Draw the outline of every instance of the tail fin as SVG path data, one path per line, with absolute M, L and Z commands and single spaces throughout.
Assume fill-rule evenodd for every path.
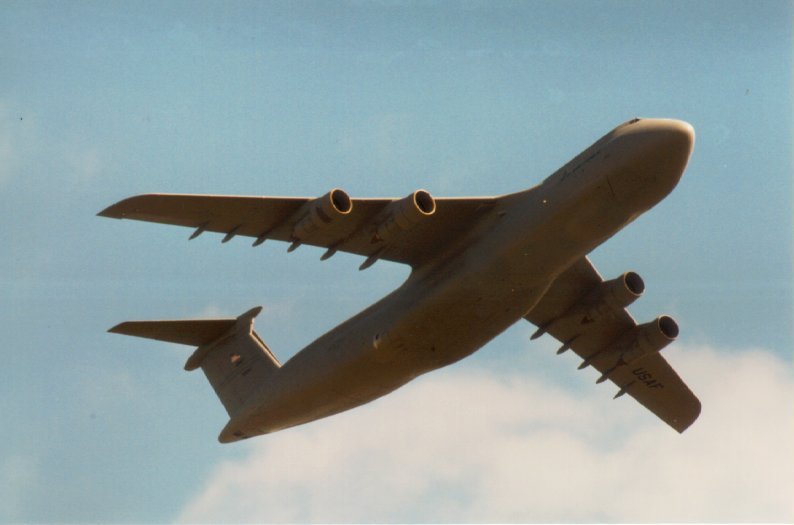
M 237 415 L 263 382 L 281 366 L 264 342 L 253 329 L 254 318 L 261 312 L 262 307 L 257 307 L 233 319 L 158 321 L 131 321 L 122 323 L 110 329 L 109 332 L 198 346 L 185 365 L 185 370 L 191 371 L 201 367 L 230 417 Z

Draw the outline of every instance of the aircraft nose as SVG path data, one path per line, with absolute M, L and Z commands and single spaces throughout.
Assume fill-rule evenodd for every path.
M 668 195 L 679 181 L 687 165 L 694 146 L 695 134 L 693 127 L 687 122 L 671 119 L 640 119 L 618 130 L 617 145 L 622 165 L 607 176 L 618 200 L 631 200 L 652 205 Z
M 665 195 L 671 191 L 676 186 L 683 174 L 687 165 L 694 146 L 695 136 L 694 128 L 688 123 L 680 120 L 666 119 L 655 119 L 647 123 L 649 157 L 654 160 L 655 168 L 650 166 L 650 171 L 654 173 L 655 179 L 661 190 L 665 191 Z
M 690 156 L 694 146 L 695 136 L 694 128 L 688 123 L 684 121 L 668 119 L 667 120 L 659 119 L 648 123 L 648 131 L 651 141 L 655 142 L 655 148 L 664 152 L 679 164 L 683 164 L 680 171 L 682 172 Z

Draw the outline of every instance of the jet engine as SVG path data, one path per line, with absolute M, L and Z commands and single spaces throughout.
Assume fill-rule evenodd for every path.
M 579 309 L 582 314 L 581 323 L 590 323 L 628 306 L 641 296 L 645 289 L 644 281 L 636 272 L 626 272 L 621 276 L 602 283 L 582 301 Z
M 621 359 L 624 363 L 629 364 L 646 355 L 654 352 L 658 352 L 664 348 L 677 338 L 679 332 L 679 328 L 676 322 L 670 316 L 662 315 L 653 321 L 637 326 L 631 333 L 633 339 L 627 346 L 622 349 Z
M 320 229 L 328 226 L 336 220 L 348 214 L 352 211 L 352 201 L 348 194 L 340 189 L 333 189 L 321 197 L 309 202 L 304 210 L 300 210 L 301 218 L 296 222 L 292 232 L 292 237 L 294 241 L 301 241 L 306 239 Z
M 617 357 L 616 363 L 610 368 L 606 370 L 596 382 L 600 383 L 609 378 L 611 372 L 621 366 L 628 365 L 649 354 L 659 352 L 677 338 L 679 331 L 677 323 L 670 316 L 662 315 L 653 321 L 636 326 L 618 341 L 606 349 L 591 356 L 584 361 L 580 368 L 586 367 L 596 358 L 604 354 Z M 623 395 L 626 389 L 622 388 L 616 397 Z
M 555 323 L 565 319 L 573 319 L 581 325 L 589 324 L 601 319 L 614 315 L 632 303 L 641 296 L 645 289 L 644 281 L 637 273 L 629 271 L 618 277 L 610 280 L 601 282 L 582 299 L 570 307 L 564 314 L 541 327 L 530 337 L 534 340 L 552 329 Z M 557 353 L 562 353 L 570 347 L 566 344 Z
M 429 192 L 420 189 L 405 197 L 389 204 L 383 212 L 383 218 L 378 224 L 373 234 L 372 243 L 386 242 L 398 235 L 409 230 L 421 220 L 434 214 L 436 209 L 436 202 Z

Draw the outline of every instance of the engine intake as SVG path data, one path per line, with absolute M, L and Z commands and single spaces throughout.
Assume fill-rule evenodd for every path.
M 645 286 L 643 279 L 635 272 L 631 271 L 623 274 L 622 279 L 625 289 L 632 293 L 637 297 L 641 296 L 644 292 Z

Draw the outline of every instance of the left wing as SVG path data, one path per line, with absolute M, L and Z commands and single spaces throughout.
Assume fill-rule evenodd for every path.
M 670 317 L 662 316 L 652 322 L 638 326 L 625 307 L 644 291 L 642 279 L 631 271 L 612 281 L 604 281 L 586 257 L 579 260 L 557 278 L 541 300 L 525 318 L 539 327 L 532 339 L 548 333 L 563 343 L 558 354 L 570 349 L 584 359 L 580 369 L 591 365 L 601 373 L 598 383 L 609 379 L 619 387 L 617 397 L 627 393 L 676 430 L 682 432 L 696 420 L 700 413 L 701 406 L 699 401 L 658 351 L 678 336 L 678 327 Z
M 456 198 L 434 198 L 422 189 L 402 199 L 377 198 L 352 199 L 342 190 L 335 189 L 320 198 L 223 196 L 209 195 L 149 194 L 134 196 L 121 201 L 100 212 L 100 216 L 122 219 L 131 219 L 190 227 L 195 229 L 191 239 L 206 231 L 224 233 L 223 243 L 238 235 L 256 238 L 254 246 L 268 239 L 291 242 L 290 251 L 303 244 L 325 247 L 326 251 L 322 258 L 326 259 L 340 250 L 368 257 L 360 267 L 365 268 L 381 258 L 415 266 L 470 229 L 479 216 L 489 210 L 495 202 L 494 197 Z

